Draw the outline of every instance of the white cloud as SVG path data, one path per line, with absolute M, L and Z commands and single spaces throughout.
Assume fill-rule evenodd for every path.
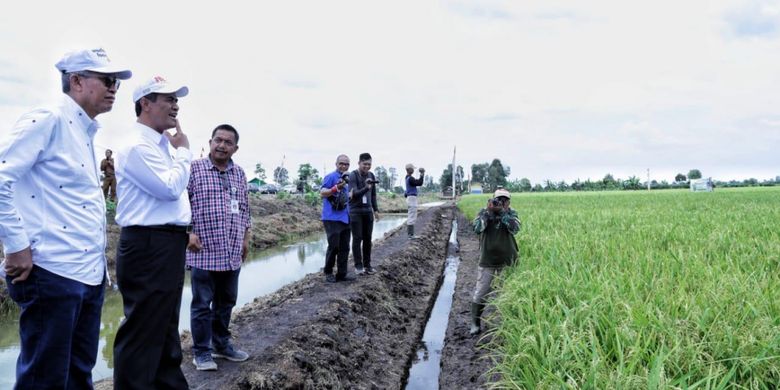
M 135 118 L 130 97 L 133 87 L 155 73 L 191 86 L 191 95 L 182 99 L 180 118 L 197 154 L 217 124 L 232 123 L 241 133 L 241 148 L 235 159 L 249 170 L 259 161 L 270 171 L 286 156 L 285 165 L 293 171 L 304 162 L 331 170 L 336 154 L 371 151 L 375 165 L 402 167 L 407 161 L 426 167 L 437 177 L 449 161 L 455 143 L 463 166 L 499 158 L 512 168 L 513 177 L 530 177 L 532 181 L 603 177 L 607 171 L 622 177 L 658 172 L 660 180 L 695 167 L 716 178 L 773 177 L 780 172 L 779 159 L 766 151 L 776 145 L 775 113 L 780 104 L 780 40 L 776 34 L 737 34 L 741 31 L 770 31 L 778 9 L 777 2 L 710 1 L 629 3 L 617 1 L 574 3 L 561 1 L 527 2 L 404 1 L 379 3 L 358 1 L 225 3 L 218 6 L 179 1 L 161 2 L 137 1 L 119 10 L 96 0 L 49 5 L 43 14 L 33 3 L 15 3 L 0 18 L 0 121 L 7 129 L 23 111 L 60 96 L 54 63 L 67 49 L 103 45 L 114 61 L 129 64 L 136 76 L 122 85 L 114 111 L 98 118 L 106 125 L 96 141 L 99 146 L 117 148 L 125 141 L 124 132 Z

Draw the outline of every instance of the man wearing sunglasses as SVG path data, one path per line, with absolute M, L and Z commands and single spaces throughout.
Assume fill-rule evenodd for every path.
M 184 282 L 185 254 L 191 222 L 191 211 L 186 189 L 189 181 L 192 156 L 187 135 L 181 129 L 178 119 L 178 99 L 188 94 L 188 87 L 170 83 L 162 77 L 156 76 L 136 88 L 133 94 L 137 121 L 131 130 L 131 139 L 128 145 L 118 150 L 116 170 L 118 199 L 116 221 L 122 228 L 117 250 L 117 282 L 122 295 L 125 318 L 117 331 L 114 346 L 114 385 L 116 389 L 187 389 L 188 385 L 181 369 L 182 355 L 178 328 L 181 297 Z M 176 133 L 172 134 L 167 131 L 174 128 Z
M 64 95 L 59 105 L 53 108 L 35 110 L 21 117 L 0 144 L 0 234 L 6 257 L 0 273 L 5 279 L 11 298 L 20 306 L 19 329 L 21 348 L 16 371 L 16 389 L 48 388 L 92 388 L 91 373 L 96 361 L 106 276 L 105 253 L 105 204 L 100 185 L 99 166 L 94 154 L 94 137 L 100 126 L 94 118 L 112 109 L 120 80 L 128 79 L 133 74 L 129 70 L 113 65 L 103 49 L 68 52 L 55 66 L 60 72 Z
M 233 347 L 229 327 L 232 310 L 236 303 L 240 268 L 248 254 L 251 223 L 246 176 L 243 169 L 232 161 L 232 156 L 238 149 L 239 134 L 235 128 L 227 123 L 215 127 L 209 140 L 210 152 L 207 157 L 193 161 L 189 183 L 187 188 L 192 211 L 193 230 L 190 234 L 187 255 L 187 265 L 191 270 L 192 301 L 191 306 L 191 327 L 193 342 L 193 363 L 198 371 L 218 369 L 214 357 L 236 362 L 246 361 L 249 357 L 247 353 Z

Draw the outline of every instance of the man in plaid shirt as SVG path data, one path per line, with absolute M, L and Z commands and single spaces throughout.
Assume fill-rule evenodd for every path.
M 251 224 L 246 177 L 242 168 L 234 164 L 231 158 L 238 148 L 239 133 L 230 125 L 224 124 L 216 127 L 209 142 L 210 152 L 208 157 L 193 161 L 188 189 L 192 212 L 193 231 L 190 236 L 187 254 L 187 264 L 191 269 L 192 302 L 191 307 L 191 328 L 193 340 L 193 362 L 197 370 L 217 370 L 217 365 L 212 358 L 222 358 L 232 361 L 244 361 L 249 358 L 246 352 L 235 349 L 230 341 L 229 323 L 232 309 L 236 304 L 240 267 L 248 252 L 249 231 Z

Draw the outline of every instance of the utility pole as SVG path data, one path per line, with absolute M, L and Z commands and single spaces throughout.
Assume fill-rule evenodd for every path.
M 456 193 L 455 181 L 456 177 L 456 147 L 455 145 L 453 150 L 452 169 L 452 198 L 455 199 Z
M 650 191 L 651 189 L 650 175 L 650 171 L 648 167 L 647 172 L 647 190 Z

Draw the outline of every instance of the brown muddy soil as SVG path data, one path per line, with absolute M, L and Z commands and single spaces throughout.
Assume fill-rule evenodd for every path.
M 487 388 L 488 384 L 499 380 L 498 376 L 488 371 L 495 366 L 494 357 L 488 354 L 486 347 L 492 338 L 489 330 L 491 326 L 490 321 L 482 320 L 483 333 L 473 337 L 469 335 L 470 319 L 470 306 L 477 277 L 479 257 L 479 243 L 477 235 L 473 232 L 471 224 L 462 214 L 458 213 L 458 236 L 460 261 L 457 274 L 456 283 L 441 359 L 441 371 L 439 381 L 439 389 L 474 389 Z M 490 318 L 493 313 L 492 309 L 489 305 L 482 318 Z
M 346 388 L 365 389 L 400 388 L 423 330 L 441 276 L 445 260 L 447 241 L 455 211 L 453 206 L 430 209 L 421 213 L 417 225 L 422 237 L 411 241 L 402 232 L 393 234 L 374 245 L 373 262 L 379 270 L 376 275 L 360 276 L 356 281 L 327 284 L 321 274 L 312 274 L 248 305 L 235 314 L 231 325 L 235 345 L 253 356 L 245 363 L 232 363 L 220 360 L 217 372 L 197 372 L 191 363 L 190 342 L 186 336 L 183 342 L 185 357 L 183 368 L 192 389 L 275 389 L 279 388 L 336 389 Z
M 394 198 L 392 194 L 382 194 L 378 199 L 377 203 L 379 204 L 380 212 L 387 213 L 400 213 L 404 214 L 407 213 L 407 209 L 406 198 L 402 195 L 395 194 Z M 418 198 L 418 204 L 433 202 L 442 201 L 436 194 L 428 193 L 423 193 Z

